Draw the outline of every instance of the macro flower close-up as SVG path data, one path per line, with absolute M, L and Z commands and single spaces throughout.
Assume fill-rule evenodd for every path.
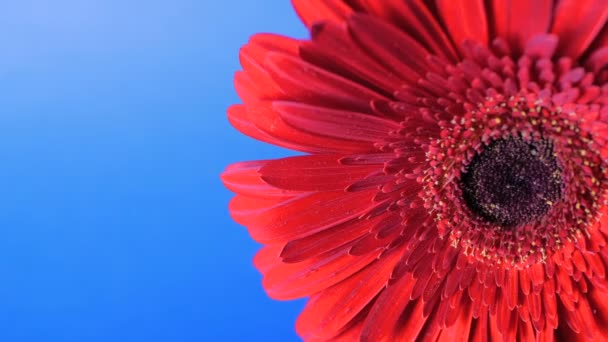
M 263 245 L 253 262 L 263 276 L 263 287 L 271 298 L 282 300 L 308 298 L 294 328 L 304 341 L 608 341 L 608 216 L 608 168 L 608 0 L 292 0 L 295 9 L 311 34 L 306 40 L 271 34 L 255 34 L 239 53 L 242 70 L 235 73 L 234 84 L 242 103 L 228 108 L 228 120 L 239 131 L 255 139 L 299 152 L 296 156 L 273 160 L 245 161 L 228 166 L 221 177 L 226 187 L 236 194 L 228 206 L 234 220 L 246 227 L 252 238 Z

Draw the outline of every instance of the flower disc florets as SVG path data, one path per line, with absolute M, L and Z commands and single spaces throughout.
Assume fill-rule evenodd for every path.
M 523 267 L 545 259 L 563 246 L 565 241 L 576 241 L 581 234 L 586 234 L 602 202 L 606 187 L 606 173 L 599 146 L 592 136 L 583 132 L 584 118 L 593 114 L 594 108 L 569 102 L 573 87 L 585 81 L 585 71 L 580 68 L 563 71 L 563 75 L 552 75 L 553 65 L 549 59 L 524 55 L 515 64 L 509 57 L 500 59 L 486 50 L 473 47 L 473 52 L 485 54 L 485 59 L 467 60 L 452 69 L 451 84 L 458 84 L 460 76 L 466 78 L 467 70 L 485 75 L 486 82 L 495 83 L 483 94 L 475 94 L 476 89 L 468 89 L 465 96 L 455 96 L 464 113 L 448 121 L 440 122 L 441 138 L 429 143 L 427 157 L 431 168 L 426 171 L 422 180 L 427 208 L 434 214 L 440 234 L 451 239 L 453 244 L 461 244 L 469 255 L 488 262 Z M 513 77 L 527 80 L 525 89 L 516 89 L 510 81 Z M 566 58 L 560 64 L 568 65 Z M 476 100 L 477 95 L 485 97 Z
M 489 223 L 499 225 L 506 229 L 517 227 L 543 218 L 552 207 L 561 200 L 563 183 L 559 164 L 554 150 L 552 141 L 546 139 L 536 140 L 525 140 L 520 137 L 506 137 L 492 142 L 473 158 L 466 170 L 461 176 L 461 188 L 463 198 L 470 210 Z

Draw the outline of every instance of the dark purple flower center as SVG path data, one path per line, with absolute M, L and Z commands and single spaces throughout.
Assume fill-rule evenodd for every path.
M 461 188 L 464 200 L 472 212 L 486 221 L 504 227 L 513 227 L 528 223 L 543 217 L 555 203 L 561 199 L 562 195 L 563 183 L 561 170 L 551 141 L 546 139 L 527 140 L 517 137 L 509 137 L 495 140 L 485 147 L 475 155 L 461 176 Z

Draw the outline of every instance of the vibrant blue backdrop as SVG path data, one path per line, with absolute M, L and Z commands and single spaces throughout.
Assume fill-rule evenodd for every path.
M 0 341 L 283 341 L 298 340 L 292 326 L 304 302 L 281 303 L 268 299 L 261 288 L 261 278 L 250 262 L 258 247 L 243 228 L 230 221 L 226 207 L 231 194 L 223 188 L 217 177 L 227 164 L 241 160 L 271 158 L 289 153 L 243 137 L 230 127 L 224 115 L 228 104 L 239 102 L 232 87 L 232 73 L 238 69 L 238 49 L 254 32 L 269 31 L 300 37 L 307 35 L 286 0 L 22 0 L 0 2 Z

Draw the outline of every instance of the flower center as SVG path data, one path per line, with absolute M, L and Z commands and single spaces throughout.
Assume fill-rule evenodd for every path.
M 464 201 L 472 212 L 484 220 L 505 227 L 515 227 L 537 220 L 545 216 L 553 204 L 561 199 L 564 186 L 560 167 L 553 148 L 553 143 L 548 139 L 526 140 L 519 137 L 509 137 L 495 140 L 476 154 L 461 175 L 461 188 Z

